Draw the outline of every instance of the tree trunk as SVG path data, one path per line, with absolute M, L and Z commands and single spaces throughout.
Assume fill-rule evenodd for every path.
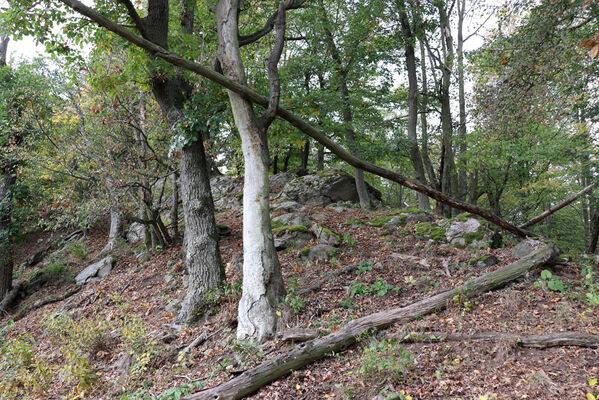
M 408 108 L 408 128 L 409 150 L 410 156 L 415 172 L 415 179 L 425 185 L 426 183 L 426 177 L 418 143 L 417 132 L 418 108 L 418 88 L 415 53 L 413 44 L 415 39 L 411 29 L 403 0 L 398 0 L 397 5 L 400 10 L 400 20 L 403 37 L 405 42 L 406 64 L 407 68 L 409 89 Z M 430 210 L 430 205 L 428 196 L 417 192 L 419 210 Z
M 7 64 L 7 51 L 9 40 L 9 38 L 7 37 L 0 36 L 0 67 L 6 66 Z
M 324 149 L 322 146 L 318 146 L 317 149 L 316 171 L 320 171 L 324 170 Z
M 591 254 L 595 254 L 597 247 L 598 240 L 599 236 L 599 209 L 595 208 L 591 218 L 591 231 L 589 244 L 587 249 L 587 253 Z
M 381 329 L 397 323 L 404 323 L 421 317 L 430 313 L 444 309 L 457 295 L 461 299 L 473 297 L 493 289 L 499 288 L 516 279 L 523 277 L 533 269 L 543 265 L 560 252 L 552 245 L 544 245 L 526 257 L 497 270 L 481 276 L 458 287 L 421 300 L 404 307 L 397 308 L 365 316 L 352 321 L 342 328 L 326 336 L 314 339 L 299 345 L 289 352 L 275 357 L 216 387 L 185 397 L 184 400 L 196 400 L 239 399 L 256 391 L 261 387 L 310 363 L 332 354 L 337 353 L 356 342 L 358 336 L 372 329 Z
M 178 242 L 180 238 L 179 227 L 179 215 L 178 211 L 179 207 L 179 196 L 178 173 L 174 171 L 171 176 L 172 195 L 171 198 L 171 209 L 170 213 L 172 238 L 173 242 Z
M 12 286 L 13 262 L 13 247 L 12 240 L 10 236 L 10 226 L 11 200 L 9 196 L 10 189 L 16 181 L 16 174 L 15 167 L 9 167 L 2 170 L 2 175 L 0 178 L 0 301 L 9 292 Z
M 420 45 L 421 61 L 421 69 L 422 91 L 425 95 L 422 102 L 422 107 L 424 111 L 421 116 L 421 129 L 422 151 L 422 159 L 428 175 L 430 184 L 438 190 L 440 190 L 440 186 L 438 184 L 434 168 L 430 159 L 428 148 L 428 126 L 427 122 L 428 92 L 426 62 L 424 43 L 421 40 Z
M 292 148 L 291 145 L 286 153 L 283 164 L 284 164 L 283 167 L 282 172 L 286 172 L 288 171 L 289 163 L 292 151 Z
M 278 154 L 275 154 L 274 158 L 273 159 L 273 175 L 276 175 L 278 172 Z
M 118 204 L 114 204 L 110 209 L 110 213 L 111 219 L 108 242 L 103 249 L 101 253 L 107 253 L 111 252 L 117 248 L 118 244 L 118 239 L 123 237 L 123 216 Z
M 439 203 L 446 204 L 457 209 L 477 215 L 515 235 L 522 238 L 528 236 L 527 232 L 495 215 L 488 210 L 458 200 L 441 192 L 435 188 L 421 184 L 398 173 L 378 166 L 355 157 L 321 131 L 283 107 L 277 106 L 276 115 L 285 120 L 302 132 L 314 139 L 344 161 L 356 168 L 360 168 L 371 173 L 400 184 L 405 187 L 425 194 L 434 199 Z M 75 11 L 87 17 L 130 42 L 170 63 L 205 77 L 250 101 L 263 107 L 268 107 L 269 100 L 254 90 L 196 62 L 188 60 L 175 53 L 169 51 L 163 47 L 139 36 L 120 25 L 115 23 L 77 0 L 59 0 Z
M 303 149 L 301 166 L 300 169 L 303 175 L 308 173 L 308 164 L 310 152 L 310 141 L 311 140 L 307 139 Z
M 185 262 L 189 270 L 189 281 L 187 293 L 176 321 L 182 323 L 191 323 L 196 321 L 210 303 L 219 298 L 216 293 L 225 279 L 225 274 L 219 250 L 218 237 L 214 215 L 214 207 L 204 150 L 202 140 L 197 140 L 181 149 L 180 169 L 181 179 L 181 191 L 184 215 L 186 243 Z
M 239 303 L 237 337 L 241 339 L 248 338 L 261 342 L 275 335 L 277 318 L 275 308 L 279 303 L 285 292 L 280 266 L 274 244 L 271 227 L 269 202 L 268 151 L 266 131 L 258 126 L 252 103 L 233 91 L 228 91 L 234 119 L 242 140 L 242 151 L 244 156 L 245 166 L 243 200 L 243 293 Z M 225 76 L 243 84 L 247 83 L 239 49 L 237 19 L 240 0 L 220 0 L 216 8 L 216 12 L 219 42 L 219 59 Z
M 465 97 L 464 66 L 464 61 L 463 46 L 464 42 L 463 35 L 463 24 L 466 4 L 466 0 L 457 0 L 458 9 L 457 54 L 458 84 L 459 108 L 459 126 L 458 130 L 459 144 L 458 182 L 458 186 L 457 199 L 465 202 L 467 193 L 467 179 L 465 153 L 467 149 L 466 134 L 467 136 Z

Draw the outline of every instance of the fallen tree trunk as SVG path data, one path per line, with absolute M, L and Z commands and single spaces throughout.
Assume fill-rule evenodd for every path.
M 397 173 L 375 165 L 360 159 L 352 155 L 322 132 L 283 107 L 279 106 L 276 110 L 276 115 L 290 123 L 304 133 L 313 138 L 340 158 L 352 166 L 385 178 L 423 194 L 451 207 L 477 215 L 519 237 L 526 237 L 528 233 L 487 210 L 471 204 L 457 200 L 437 190 Z M 268 107 L 269 99 L 261 95 L 254 90 L 242 84 L 233 81 L 212 69 L 187 59 L 135 34 L 122 26 L 108 19 L 103 15 L 77 0 L 59 0 L 64 4 L 79 13 L 89 18 L 103 27 L 115 33 L 130 42 L 156 56 L 172 64 L 203 76 L 220 85 L 265 108 Z
M 537 216 L 522 224 L 517 227 L 523 229 L 531 226 L 536 224 L 549 216 L 557 211 L 573 202 L 579 197 L 591 191 L 595 185 L 595 183 L 593 183 L 566 200 L 550 208 L 544 212 Z
M 77 293 L 82 289 L 83 285 L 77 285 L 72 288 L 64 293 L 60 295 L 49 296 L 43 299 L 38 300 L 23 307 L 19 311 L 15 313 L 12 319 L 16 322 L 24 317 L 30 312 L 39 308 L 43 306 L 61 301 L 66 299 L 72 296 Z
M 498 332 L 484 332 L 472 335 L 438 332 L 427 332 L 423 333 L 411 332 L 406 334 L 400 334 L 396 339 L 402 343 L 431 342 L 460 341 L 469 341 L 478 342 L 482 341 L 499 342 L 509 342 L 522 347 L 528 347 L 541 349 L 550 347 L 565 346 L 592 347 L 592 348 L 599 347 L 599 335 L 594 335 L 575 332 L 561 332 L 543 335 L 522 335 Z
M 455 288 L 424 299 L 406 306 L 369 315 L 350 322 L 343 328 L 324 337 L 314 339 L 299 345 L 287 353 L 279 355 L 240 375 L 216 387 L 185 397 L 184 400 L 196 400 L 239 399 L 254 392 L 263 386 L 293 371 L 303 367 L 332 353 L 341 351 L 356 342 L 358 336 L 371 329 L 380 329 L 395 323 L 404 323 L 432 312 L 444 309 L 456 295 L 461 296 L 472 297 L 504 285 L 523 276 L 533 269 L 543 265 L 560 252 L 554 245 L 545 245 L 529 255 L 502 268 L 479 277 Z

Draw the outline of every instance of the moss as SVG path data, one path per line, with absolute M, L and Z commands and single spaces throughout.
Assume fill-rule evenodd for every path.
M 305 226 L 301 225 L 283 225 L 272 229 L 273 233 L 273 234 L 285 232 L 303 232 L 310 233 L 309 229 Z
M 341 242 L 342 239 L 340 235 L 337 233 L 321 225 L 319 225 L 326 234 L 330 236 L 334 237 L 339 241 Z
M 432 228 L 430 232 L 430 237 L 437 242 L 441 242 L 446 240 L 446 235 L 445 237 L 446 229 L 443 227 L 435 226 L 437 227 Z
M 465 244 L 468 245 L 475 241 L 483 239 L 485 234 L 484 230 L 480 229 L 474 232 L 470 232 L 464 233 L 463 237 L 465 241 Z
M 425 222 L 420 222 L 415 225 L 415 233 L 420 236 L 428 236 L 437 242 L 445 241 L 446 237 L 445 236 L 446 228 L 433 223 Z
M 310 248 L 311 247 L 307 247 L 305 248 L 300 251 L 300 255 L 305 256 L 307 256 L 309 254 Z
M 385 217 L 374 218 L 368 221 L 370 225 L 371 225 L 375 227 L 381 227 L 391 220 L 394 217 L 392 216 L 383 216 Z
M 472 218 L 472 214 L 468 213 L 462 213 L 448 220 L 450 223 L 453 222 L 465 222 L 469 219 Z
M 408 208 L 400 210 L 399 213 L 406 214 L 429 214 L 433 213 L 429 210 L 423 210 L 416 208 L 410 207 L 412 208 Z

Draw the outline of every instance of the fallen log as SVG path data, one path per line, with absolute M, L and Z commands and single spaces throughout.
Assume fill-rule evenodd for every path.
M 550 347 L 565 346 L 591 347 L 594 348 L 599 347 L 599 335 L 594 335 L 576 332 L 560 332 L 543 335 L 523 335 L 499 332 L 484 332 L 471 335 L 466 335 L 453 333 L 435 332 L 411 332 L 406 334 L 394 335 L 399 342 L 404 343 L 429 342 L 429 343 L 451 341 L 464 341 L 479 342 L 483 341 L 498 342 L 508 342 L 521 347 L 527 347 L 541 349 Z
M 577 193 L 573 196 L 554 206 L 550 208 L 544 212 L 517 227 L 523 229 L 531 226 L 536 224 L 549 216 L 557 211 L 573 202 L 579 197 L 591 191 L 595 185 L 595 182 Z
M 477 206 L 456 199 L 444 193 L 398 173 L 378 166 L 358 158 L 351 154 L 321 131 L 283 107 L 279 105 L 276 109 L 276 115 L 285 120 L 305 134 L 313 138 L 337 156 L 352 166 L 385 178 L 432 198 L 445 205 L 480 216 L 490 222 L 521 238 L 531 235 L 527 232 L 504 220 L 490 211 Z M 269 99 L 252 89 L 230 79 L 210 68 L 184 58 L 180 55 L 169 51 L 151 41 L 139 36 L 77 0 L 59 0 L 64 4 L 76 12 L 85 16 L 108 30 L 113 32 L 142 49 L 172 64 L 202 76 L 240 95 L 250 101 L 265 108 L 269 107 Z
M 77 285 L 72 288 L 61 295 L 57 295 L 49 296 L 43 299 L 38 300 L 22 307 L 19 311 L 15 313 L 12 319 L 16 322 L 24 317 L 30 312 L 37 309 L 49 304 L 55 303 L 66 299 L 72 296 L 77 293 L 82 289 L 83 285 Z
M 514 280 L 524 276 L 530 271 L 546 263 L 559 254 L 559 250 L 553 245 L 544 245 L 529 255 L 504 267 L 467 282 L 463 285 L 416 302 L 404 307 L 397 308 L 373 314 L 354 320 L 341 329 L 326 336 L 314 339 L 299 345 L 287 353 L 279 355 L 261 364 L 218 386 L 187 396 L 183 400 L 198 400 L 239 399 L 254 392 L 263 386 L 293 371 L 303 367 L 332 353 L 341 351 L 356 342 L 358 336 L 371 329 L 381 329 L 395 323 L 404 323 L 433 312 L 446 308 L 455 296 L 461 296 L 472 297 L 504 285 Z

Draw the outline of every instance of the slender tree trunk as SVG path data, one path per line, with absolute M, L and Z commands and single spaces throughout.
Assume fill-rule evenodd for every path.
M 463 24 L 466 4 L 466 0 L 457 0 L 458 11 L 457 54 L 458 82 L 459 110 L 459 119 L 460 123 L 458 128 L 459 146 L 458 184 L 457 198 L 461 201 L 465 201 L 467 193 L 467 176 L 465 155 L 467 148 L 467 134 L 465 98 L 464 63 L 463 44 L 464 46 L 463 31 Z
M 202 140 L 198 140 L 182 148 L 180 161 L 181 187 L 185 224 L 186 246 L 185 261 L 190 273 L 187 293 L 176 321 L 189 323 L 194 322 L 212 302 L 219 298 L 216 293 L 225 279 L 225 275 L 218 244 L 218 236 L 214 214 L 214 207 L 210 185 L 209 177 Z
M 9 38 L 7 37 L 0 36 L 0 67 L 6 66 L 7 64 L 7 52 L 9 40 Z
M 307 139 L 303 149 L 301 166 L 300 168 L 302 172 L 303 173 L 307 174 L 308 172 L 308 164 L 310 152 L 310 141 L 311 140 Z
M 276 175 L 278 172 L 278 154 L 275 154 L 274 158 L 273 159 L 273 175 Z
M 420 45 L 421 61 L 421 70 L 422 92 L 426 95 L 422 97 L 422 107 L 424 111 L 421 116 L 422 159 L 432 187 L 434 187 L 438 190 L 440 190 L 440 186 L 438 183 L 434 168 L 429 155 L 428 146 L 429 137 L 428 132 L 427 114 L 428 100 L 428 88 L 427 81 L 426 60 L 424 43 L 421 40 Z
M 282 172 L 286 172 L 288 171 L 289 163 L 292 151 L 292 149 L 291 145 L 286 153 L 286 154 L 284 159 Z
M 175 170 L 171 176 L 172 195 L 171 198 L 171 210 L 170 214 L 172 234 L 172 238 L 173 242 L 178 242 L 180 238 L 179 227 L 179 222 L 178 224 L 179 216 L 178 210 L 179 204 L 179 191 L 178 178 L 178 174 Z
M 261 342 L 275 335 L 277 318 L 275 309 L 285 292 L 280 266 L 274 244 L 271 228 L 269 202 L 268 149 L 265 129 L 260 129 L 254 113 L 253 104 L 233 91 L 228 91 L 234 119 L 242 140 L 242 148 L 245 164 L 243 203 L 243 246 L 244 250 L 243 271 L 243 293 L 239 304 L 237 338 L 249 338 Z M 245 85 L 246 80 L 238 43 L 238 30 L 237 23 L 239 0 L 220 0 L 216 8 L 216 12 L 219 42 L 219 58 L 225 76 Z
M 8 292 L 12 286 L 13 260 L 13 246 L 10 234 L 10 213 L 11 211 L 9 193 L 10 189 L 16 181 L 16 172 L 14 167 L 3 168 L 0 180 L 0 301 Z
M 590 239 L 589 244 L 587 249 L 587 253 L 591 254 L 595 254 L 597 248 L 597 244 L 599 236 L 599 211 L 596 207 L 591 218 L 591 228 Z
M 317 171 L 321 171 L 324 170 L 324 147 L 320 146 L 317 147 L 317 152 L 316 169 Z
M 409 88 L 408 109 L 409 107 L 408 128 L 409 150 L 410 156 L 415 172 L 415 179 L 425 185 L 426 183 L 426 177 L 418 143 L 417 132 L 418 108 L 418 88 L 415 53 L 413 44 L 415 39 L 408 18 L 403 0 L 398 0 L 397 5 L 400 10 L 400 17 L 401 29 L 405 43 L 405 53 Z M 423 210 L 430 209 L 429 197 L 421 193 L 417 193 L 418 203 L 418 207 Z
M 118 244 L 118 239 L 123 237 L 123 216 L 118 204 L 113 204 L 110 209 L 110 213 L 111 219 L 108 242 L 104 248 L 103 247 L 102 253 L 107 253 L 111 252 L 117 248 Z

